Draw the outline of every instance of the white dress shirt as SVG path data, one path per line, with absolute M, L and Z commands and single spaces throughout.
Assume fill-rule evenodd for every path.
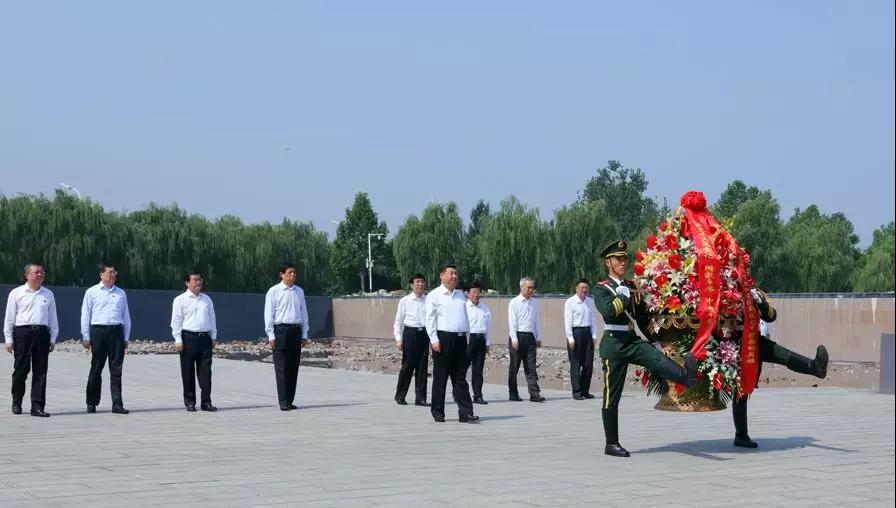
M 466 311 L 466 299 L 463 292 L 456 289 L 452 291 L 441 285 L 428 294 L 425 303 L 425 325 L 432 344 L 439 343 L 437 331 L 441 331 L 457 333 L 469 333 L 469 324 Z
M 129 342 L 131 327 L 131 322 L 126 294 L 122 289 L 114 285 L 107 288 L 102 283 L 98 284 L 87 289 L 82 302 L 81 315 L 81 327 L 82 339 L 86 342 L 90 342 L 90 325 L 122 325 L 124 341 Z
M 525 299 L 521 294 L 509 301 L 508 308 L 508 322 L 511 341 L 514 343 L 518 343 L 517 332 L 527 332 L 531 333 L 535 336 L 536 340 L 540 340 L 540 324 L 538 318 L 538 307 L 535 297 Z
M 412 293 L 401 298 L 399 301 L 394 323 L 393 328 L 394 337 L 397 342 L 401 342 L 403 330 L 405 326 L 413 328 L 421 328 L 425 327 L 424 313 L 425 309 L 425 296 L 417 297 Z
M 566 300 L 564 308 L 564 318 L 565 332 L 569 343 L 574 343 L 573 330 L 574 327 L 589 327 L 591 335 L 593 340 L 597 340 L 597 332 L 596 319 L 591 296 L 586 296 L 583 301 L 578 295 L 574 295 Z
M 491 314 L 487 306 L 480 302 L 477 306 L 468 300 L 466 305 L 470 334 L 485 334 L 486 346 L 490 345 L 490 337 L 489 333 Z
M 288 287 L 282 282 L 268 289 L 265 299 L 264 317 L 265 323 L 265 331 L 270 341 L 275 341 L 274 328 L 276 324 L 301 324 L 302 340 L 308 340 L 308 332 L 309 328 L 307 307 L 304 292 L 298 285 Z
M 172 305 L 171 330 L 176 343 L 182 343 L 182 331 L 199 332 L 208 332 L 211 340 L 215 341 L 217 336 L 216 319 L 213 302 L 205 293 L 194 294 L 188 290 L 175 298 Z
M 31 289 L 25 284 L 10 291 L 5 312 L 4 329 L 5 343 L 10 344 L 14 342 L 14 326 L 37 325 L 48 326 L 50 333 L 50 342 L 55 344 L 59 331 L 55 299 L 53 293 L 48 289 L 42 286 L 36 291 Z

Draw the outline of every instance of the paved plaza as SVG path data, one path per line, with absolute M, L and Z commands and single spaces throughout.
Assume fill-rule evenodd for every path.
M 98 414 L 85 414 L 84 391 L 90 358 L 84 354 L 55 352 L 50 356 L 46 420 L 29 416 L 27 393 L 22 416 L 11 415 L 9 388 L 12 359 L 8 354 L 0 364 L 0 426 L 4 434 L 0 451 L 0 506 L 236 506 L 259 505 L 306 506 L 647 506 L 892 506 L 894 502 L 894 397 L 857 389 L 827 388 L 761 389 L 750 402 L 751 436 L 761 444 L 758 450 L 733 449 L 730 410 L 708 414 L 674 414 L 652 410 L 655 400 L 632 388 L 622 401 L 620 422 L 622 442 L 634 455 L 628 459 L 605 457 L 599 400 L 574 401 L 566 392 L 546 391 L 547 404 L 506 401 L 506 386 L 485 385 L 489 406 L 476 406 L 482 424 L 459 424 L 452 409 L 446 423 L 434 423 L 427 408 L 397 405 L 392 401 L 396 376 L 301 367 L 296 411 L 280 412 L 277 407 L 272 364 L 215 359 L 212 396 L 219 413 L 188 413 L 183 409 L 177 356 L 171 355 L 128 355 L 124 365 L 124 398 L 131 415 L 111 415 L 106 377 Z

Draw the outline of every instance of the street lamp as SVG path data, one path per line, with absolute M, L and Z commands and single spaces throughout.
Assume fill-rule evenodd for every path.
M 60 182 L 58 186 L 68 191 L 76 193 L 77 196 L 80 201 L 82 198 L 80 191 L 76 188 L 68 184 Z
M 368 233 L 367 237 L 368 241 L 368 257 L 366 260 L 366 265 L 368 269 L 369 285 L 369 292 L 373 293 L 373 288 L 372 269 L 373 265 L 371 241 L 371 237 L 382 237 L 384 234 L 374 233 Z

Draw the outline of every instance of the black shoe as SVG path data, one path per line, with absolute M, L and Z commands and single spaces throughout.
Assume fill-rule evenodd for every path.
M 405 400 L 399 399 L 397 399 L 395 400 L 398 405 L 407 405 L 407 403 Z
M 509 398 L 510 401 L 523 401 L 523 399 L 517 395 L 510 395 Z
M 584 400 L 584 396 L 583 396 L 579 394 L 574 394 L 573 397 L 574 400 Z
M 434 419 L 435 423 L 436 422 L 442 423 L 446 421 L 445 420 L 444 416 L 435 416 Z
M 287 404 L 281 404 L 279 407 L 281 411 L 290 411 L 293 409 Z
M 416 403 L 415 401 L 415 406 L 427 407 L 431 407 L 431 404 L 425 401 L 417 401 Z
M 734 440 L 733 445 L 737 447 L 752 448 L 756 448 L 759 446 L 757 442 L 753 441 L 748 435 L 744 436 L 736 435 Z
M 129 414 L 130 411 L 121 406 L 116 406 L 112 408 L 112 413 L 119 414 Z
M 542 396 L 538 395 L 534 396 L 530 396 L 530 399 L 528 399 L 532 402 L 539 402 L 537 403 L 545 402 L 546 399 Z
M 87 413 L 96 413 L 96 405 L 88 404 L 86 410 Z
M 473 402 L 474 403 L 483 405 L 487 405 L 489 403 L 482 397 L 474 397 Z
M 51 414 L 47 413 L 42 409 L 36 409 L 32 408 L 30 412 L 31 417 L 32 416 L 39 417 L 49 417 L 50 415 Z
M 630 457 L 630 453 L 619 444 L 607 444 L 605 447 L 605 454 L 616 457 Z
M 202 411 L 211 412 L 216 412 L 218 409 L 210 403 L 203 403 L 205 404 L 201 404 L 201 409 Z
M 590 393 L 586 393 L 582 396 L 586 399 L 592 399 L 596 398 L 595 395 L 594 395 Z
M 186 405 L 186 411 L 190 412 L 194 412 L 196 411 L 195 404 L 188 404 L 190 405 Z
M 459 420 L 460 423 L 478 423 L 480 418 L 480 417 L 475 415 L 471 415 L 467 417 L 460 417 Z
M 22 410 L 21 405 L 13 404 L 12 407 L 12 413 L 16 415 L 18 415 L 22 414 Z
M 829 361 L 829 355 L 824 345 L 817 346 L 816 358 L 810 364 L 816 377 L 823 379 L 827 376 L 827 368 Z
M 288 406 L 290 410 L 297 410 L 298 408 L 299 407 L 293 404 L 289 404 Z
M 684 367 L 686 371 L 687 379 L 686 387 L 690 388 L 696 385 L 698 381 L 697 374 L 700 361 L 691 353 L 688 352 L 684 360 Z

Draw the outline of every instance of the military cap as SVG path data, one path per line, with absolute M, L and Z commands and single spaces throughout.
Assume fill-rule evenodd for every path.
M 627 242 L 623 240 L 619 240 L 613 242 L 607 246 L 600 252 L 599 256 L 602 258 L 606 258 L 616 256 L 626 256 Z

